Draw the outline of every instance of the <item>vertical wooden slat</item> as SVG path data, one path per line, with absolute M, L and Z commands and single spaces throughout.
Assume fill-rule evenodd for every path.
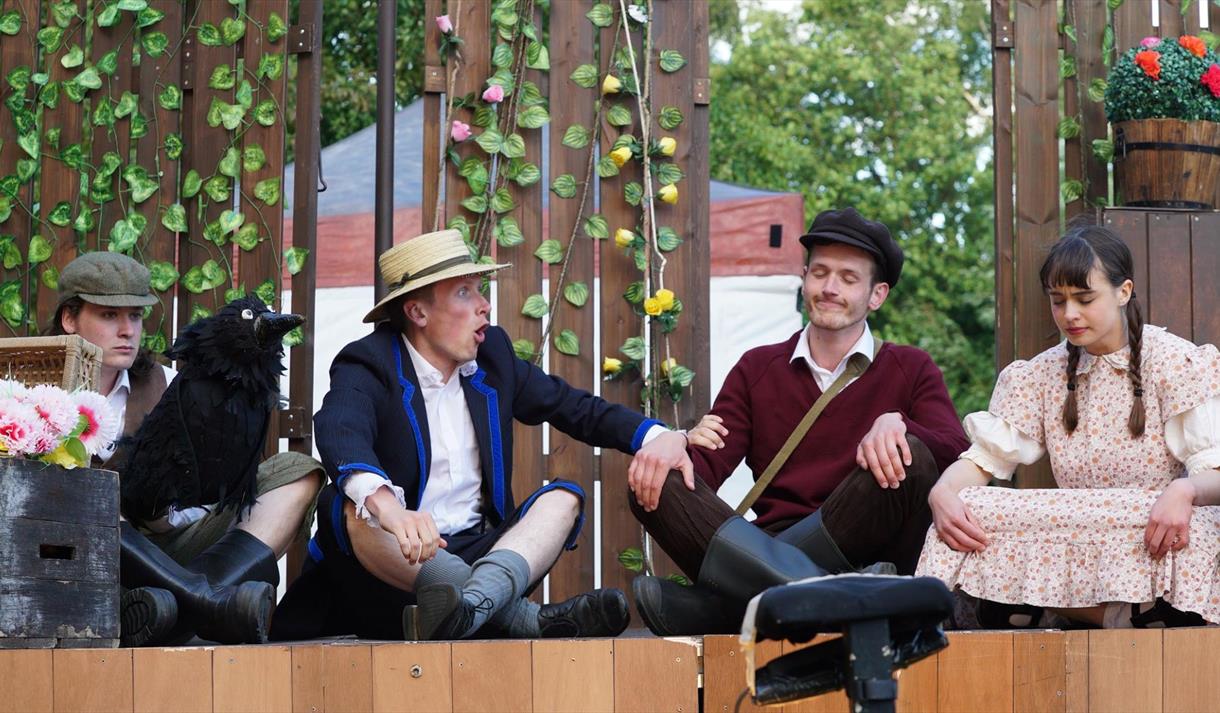
M 710 87 L 706 99 L 694 98 L 688 118 L 681 128 L 691 147 L 682 168 L 688 177 L 684 181 L 690 214 L 689 224 L 690 232 L 676 257 L 685 267 L 686 284 L 682 320 L 685 329 L 688 363 L 695 372 L 695 380 L 680 409 L 682 425 L 687 426 L 686 418 L 697 419 L 710 410 L 712 396 L 710 382 L 711 363 L 710 336 L 710 168 L 708 147 L 710 143 Z M 709 3 L 693 3 L 689 32 L 691 41 L 689 73 L 684 77 L 686 97 L 696 97 L 695 83 L 709 78 Z
M 1197 344 L 1213 344 L 1220 343 L 1220 291 L 1220 281 L 1214 278 L 1220 274 L 1220 213 L 1195 213 L 1191 217 L 1191 254 L 1192 288 L 1193 320 L 1192 331 Z
M 39 218 L 32 235 L 42 234 L 54 247 L 51 258 L 31 271 L 31 301 L 36 309 L 36 325 L 46 325 L 54 311 L 58 293 L 39 278 L 49 270 L 59 271 L 77 255 L 75 234 L 71 226 L 59 227 L 48 222 L 48 217 L 59 203 L 66 202 L 72 206 L 71 216 L 75 217 L 84 204 L 84 195 L 80 192 L 81 173 L 65 164 L 54 152 L 44 151 L 41 157 L 41 170 L 39 176 Z M 48 130 L 60 128 L 60 150 L 83 142 L 83 103 L 73 103 L 62 89 L 62 83 L 76 77 L 86 65 L 67 70 L 60 63 L 73 44 L 87 50 L 87 34 L 92 26 L 82 21 L 86 14 L 85 0 L 74 0 L 78 15 L 65 32 L 61 47 L 53 54 L 42 53 L 42 71 L 49 73 L 51 82 L 61 82 L 58 104 L 54 109 L 41 108 L 42 118 L 39 135 L 39 147 L 45 147 L 45 136 Z
M 1155 34 L 1151 19 L 1151 0 L 1146 0 L 1142 2 L 1123 2 L 1118 8 L 1113 11 L 1113 23 L 1115 38 L 1115 54 L 1120 55 L 1129 49 L 1136 46 L 1144 37 Z
M 564 640 L 552 641 L 540 640 L 533 642 L 533 710 L 537 713 L 608 713 L 614 710 L 614 641 L 609 638 L 582 641 Z
M 26 67 L 38 73 L 38 49 L 35 37 L 39 27 L 39 0 L 5 0 L 2 5 L 4 11 L 18 11 L 23 19 L 17 34 L 0 42 L 0 95 L 7 100 L 15 92 L 3 78 L 11 71 L 19 67 Z M 34 181 L 28 181 L 20 186 L 15 197 L 10 197 L 11 210 L 9 218 L 0 225 L 0 235 L 12 236 L 23 259 L 26 255 L 34 224 L 30 212 L 34 204 Z M 17 143 L 17 131 L 14 112 L 5 101 L 0 107 L 0 138 L 3 142 L 0 152 L 0 177 L 15 175 L 18 160 L 29 158 Z M 27 266 L 24 259 L 12 269 L 3 269 L 4 284 L 18 283 L 23 304 L 28 304 L 30 281 L 26 279 Z M 32 102 L 40 87 L 30 82 L 22 92 L 26 102 L 25 107 L 33 115 L 37 108 Z M 15 328 L 0 319 L 0 336 L 24 336 L 27 332 L 25 324 L 20 324 Z
M 53 709 L 53 676 L 52 651 L 48 649 L 38 650 L 10 650 L 0 651 L 0 690 L 6 693 L 0 697 L 0 713 L 50 713 Z
M 1062 632 L 1013 632 L 1013 683 L 1014 687 L 1013 706 L 1015 711 L 1043 712 L 1062 712 L 1066 710 L 1066 639 Z
M 1184 25 L 1183 33 L 1194 35 L 1198 35 L 1201 29 L 1200 18 L 1200 3 L 1196 0 L 1191 0 L 1190 6 L 1183 17 Z M 1201 4 L 1206 7 L 1206 3 Z
M 142 247 L 141 259 L 147 264 L 155 261 L 175 264 L 178 237 L 162 225 L 156 204 L 169 205 L 178 197 L 180 161 L 171 161 L 164 151 L 165 138 L 172 133 L 183 137 L 185 100 L 182 108 L 175 110 L 163 109 L 156 96 L 168 86 L 182 87 L 182 48 L 178 50 L 183 34 L 183 4 L 178 0 L 152 0 L 150 7 L 166 15 L 163 19 L 150 27 L 137 30 L 139 37 L 155 31 L 165 33 L 170 49 L 156 58 L 144 53 L 138 71 L 137 85 L 141 113 L 151 120 L 148 133 L 136 140 L 136 153 L 139 163 L 147 168 L 159 167 L 161 176 L 150 170 L 150 177 L 161 185 L 155 195 L 157 201 L 148 201 L 139 208 L 148 222 L 148 240 Z M 175 290 L 171 287 L 169 291 L 159 294 L 161 302 L 153 306 L 153 311 L 145 321 L 145 335 L 161 335 L 169 345 L 175 334 L 172 304 Z M 184 206 L 195 206 L 194 201 L 187 201 Z
M 206 648 L 148 648 L 133 650 L 134 713 L 155 713 L 172 710 L 184 713 L 210 713 L 213 709 L 213 650 Z
M 698 658 L 696 645 L 692 642 L 643 638 L 638 639 L 620 638 L 614 640 L 614 710 L 620 713 L 690 713 L 698 709 Z
M 896 710 L 900 713 L 936 713 L 938 706 L 939 677 L 938 672 L 938 656 L 931 656 L 905 669 L 896 672 L 898 683 L 898 698 L 896 702 Z
M 1149 253 L 1147 213 L 1139 210 L 1112 209 L 1105 212 L 1104 224 L 1113 231 L 1126 243 L 1132 254 L 1134 278 L 1137 296 L 1141 299 L 1145 312 L 1151 309 L 1149 287 Z
M 1065 639 L 1065 675 L 1066 713 L 1086 713 L 1089 709 L 1089 631 L 1069 631 L 1064 633 Z
M 459 97 L 473 93 L 477 99 L 485 89 L 484 81 L 491 73 L 490 55 L 491 51 L 489 30 L 491 2 L 463 2 L 447 4 L 448 13 L 457 27 L 456 32 L 462 40 L 461 51 L 462 63 L 454 82 L 454 94 Z M 450 219 L 462 214 L 473 225 L 478 217 L 461 208 L 460 202 L 472 194 L 465 179 L 458 175 L 455 167 L 450 163 L 446 175 L 444 214 L 439 222 L 443 225 Z M 472 156 L 484 160 L 486 155 L 472 139 L 456 145 L 454 149 L 460 161 Z M 472 109 L 455 109 L 452 118 L 469 124 L 476 133 L 481 133 L 481 129 L 474 126 Z M 427 164 L 428 149 L 425 145 L 425 184 L 429 183 L 427 176 L 435 176 L 436 166 Z
M 1078 84 L 1080 99 L 1081 131 L 1081 142 L 1087 198 L 1095 203 L 1109 203 L 1109 165 L 1096 157 L 1091 148 L 1094 140 L 1108 138 L 1109 126 L 1105 116 L 1104 103 L 1091 100 L 1088 96 L 1088 88 L 1094 79 L 1107 77 L 1108 69 L 1104 64 L 1101 49 L 1102 39 L 1107 23 L 1107 8 L 1105 0 L 1073 0 L 1077 38 L 1078 42 L 1074 52 L 1077 60 Z
M 993 136 L 995 188 L 995 234 L 996 352 L 997 372 L 1015 358 L 1015 299 L 1014 290 L 1015 251 L 1014 232 L 1013 116 L 1012 94 L 1013 90 L 1012 60 L 1014 37 L 1009 0 L 992 0 L 993 33 L 993 79 L 994 131 Z
M 1191 232 L 1190 216 L 1182 213 L 1156 213 L 1148 213 L 1149 250 L 1148 255 L 1148 277 L 1143 290 L 1148 297 L 1147 318 L 1149 323 L 1164 326 L 1171 332 L 1188 340 L 1192 339 Z M 1200 305 L 1201 309 L 1215 310 L 1214 305 Z
M 1159 35 L 1163 37 L 1176 38 L 1184 33 L 1184 19 L 1181 13 L 1181 0 L 1159 0 Z M 1192 8 L 1197 14 L 1197 8 Z
M 371 647 L 367 645 L 334 644 L 323 647 L 323 679 L 325 710 L 331 713 L 358 713 L 371 710 L 373 706 L 372 691 L 372 658 Z
M 600 458 L 602 529 L 601 550 L 603 587 L 619 587 L 629 592 L 631 573 L 619 563 L 618 556 L 626 547 L 641 547 L 641 529 L 629 508 L 626 475 L 631 458 L 610 449 L 603 449 Z M 602 355 L 623 358 L 620 349 L 627 338 L 643 335 L 643 322 L 625 303 L 623 293 L 629 284 L 644 279 L 631 258 L 610 240 L 599 242 L 600 258 L 600 342 Z M 641 213 L 623 200 L 623 189 L 630 181 L 640 182 L 642 169 L 637 161 L 631 161 L 623 166 L 618 176 L 600 180 L 600 205 L 602 215 L 606 218 L 611 236 L 620 228 L 637 229 Z M 641 381 L 629 377 L 602 383 L 602 397 L 635 409 L 639 408 Z M 632 98 L 612 94 L 604 103 L 601 124 L 601 155 L 608 155 L 615 138 L 624 132 L 639 136 L 638 113 L 632 108 L 633 124 L 615 128 L 604 119 L 611 105 Z M 612 48 L 616 46 L 615 25 L 600 32 L 599 76 L 604 77 L 613 67 Z M 624 40 L 619 32 L 619 45 Z
M 1162 632 L 1158 630 L 1119 630 L 1095 630 L 1089 632 L 1089 710 L 1094 711 L 1140 711 L 1151 713 L 1162 710 L 1162 690 L 1163 650 Z
M 372 710 L 376 713 L 447 713 L 453 711 L 452 669 L 451 646 L 448 642 L 424 644 L 391 644 L 372 647 Z
M 703 667 L 704 680 L 703 695 L 703 710 L 709 713 L 757 713 L 771 708 L 754 705 L 746 687 L 746 658 L 741 651 L 738 637 L 733 635 L 717 635 L 703 637 L 704 652 Z M 781 641 L 758 641 L 755 647 L 754 661 L 755 667 L 761 667 L 782 654 Z
M 128 649 L 84 649 L 78 650 L 58 649 L 53 652 L 54 706 L 55 713 L 71 713 L 133 711 L 132 651 Z
M 321 645 L 302 645 L 291 647 L 291 678 L 292 712 L 297 713 L 314 713 L 325 710 L 323 676 L 323 654 Z
M 421 152 L 423 171 L 423 178 L 421 190 L 421 232 L 429 232 L 444 221 L 436 221 L 436 215 L 439 181 L 438 171 L 441 154 L 441 142 L 448 139 L 450 126 L 442 126 L 445 96 L 442 89 L 430 88 L 426 80 L 423 94 L 424 114 L 422 137 L 423 144 Z M 440 33 L 433 18 L 445 13 L 443 0 L 425 0 L 424 15 L 424 52 L 425 72 L 436 71 L 438 75 L 447 77 L 449 66 L 441 65 L 439 49 Z
M 1167 629 L 1163 634 L 1163 710 L 1184 713 L 1214 711 L 1220 698 L 1220 659 L 1214 654 L 1220 644 L 1220 630 L 1212 628 Z
M 229 646 L 216 649 L 213 655 L 213 710 L 217 713 L 275 713 L 293 709 L 293 671 L 291 651 L 288 647 L 265 645 L 261 646 Z
M 944 711 L 962 711 L 983 710 L 999 712 L 1013 710 L 1013 633 L 972 633 L 963 632 L 950 634 L 950 646 L 938 653 L 938 709 Z
M 533 685 L 531 646 L 530 641 L 503 641 L 499 642 L 470 642 L 454 643 L 452 651 L 453 710 L 486 713 L 528 711 L 533 709 L 532 693 Z M 495 675 L 488 675 L 488 671 L 494 671 Z
M 91 111 L 96 111 L 101 101 L 108 100 L 112 107 L 118 104 L 125 91 L 138 92 L 133 80 L 131 39 L 134 35 L 135 13 L 123 12 L 114 26 L 107 28 L 93 25 L 90 55 L 94 64 L 110 51 L 117 51 L 118 69 L 114 77 L 104 78 L 102 88 L 90 94 Z M 110 151 L 116 153 L 127 163 L 132 116 L 115 120 L 112 129 L 89 122 L 84 131 L 91 136 L 91 161 L 93 168 L 101 165 L 103 155 Z M 119 199 L 97 206 L 96 227 L 85 236 L 88 250 L 96 250 L 115 222 L 125 217 Z M 172 202 L 172 193 L 167 196 L 160 192 L 137 208 L 128 198 L 125 202 L 128 206 L 149 217 L 149 225 L 155 225 L 157 203 Z M 149 136 L 156 133 L 151 107 L 156 105 L 155 91 L 151 90 L 146 97 L 141 97 L 139 112 L 149 120 Z M 110 177 L 111 190 L 117 196 L 123 186 L 120 169 Z M 94 204 L 82 193 L 79 206 L 74 215 L 93 208 Z M 156 165 L 150 159 L 142 161 L 150 176 L 154 176 Z M 90 181 L 94 180 L 96 171 L 87 171 Z M 94 7 L 91 15 L 95 18 L 101 8 Z
M 1084 182 L 1084 156 L 1086 150 L 1083 144 L 1083 132 L 1074 137 L 1063 139 L 1064 180 L 1074 180 Z M 1081 119 L 1081 105 L 1087 102 L 1087 98 L 1081 98 L 1081 89 L 1087 89 L 1087 82 L 1081 79 L 1078 73 L 1065 77 L 1062 81 L 1063 94 L 1062 101 L 1064 118 Z M 1082 194 L 1081 198 L 1066 203 L 1064 207 L 1065 216 L 1069 219 L 1086 211 L 1087 207 L 1085 199 L 1086 195 Z M 1064 55 L 1075 57 L 1079 46 L 1063 33 L 1058 36 L 1064 47 Z M 1074 3 L 1065 3 L 1065 23 L 1073 25 L 1076 21 Z
M 593 392 L 594 288 L 593 257 L 595 245 L 583 232 L 583 221 L 594 212 L 593 184 L 597 176 L 589 171 L 592 146 L 577 150 L 562 146 L 565 130 L 574 123 L 588 128 L 593 126 L 596 89 L 582 89 L 568 78 L 577 66 L 594 62 L 594 26 L 586 17 L 583 3 L 569 2 L 552 4 L 550 44 L 552 61 L 550 155 L 550 178 L 570 173 L 578 184 L 576 197 L 566 199 L 550 194 L 548 235 L 570 251 L 563 284 L 583 283 L 588 287 L 590 299 L 579 309 L 565 301 L 558 283 L 562 265 L 548 266 L 549 286 L 548 303 L 555 303 L 550 344 L 540 346 L 550 352 L 550 372 L 579 388 Z M 589 496 L 585 507 L 593 509 L 594 484 L 592 449 L 553 428 L 551 429 L 547 470 L 550 479 L 563 478 L 577 482 Z M 579 535 L 577 550 L 565 553 L 550 574 L 550 600 L 561 600 L 592 588 L 594 577 L 594 528 L 586 526 Z M 554 338 L 567 328 L 576 334 L 581 344 L 579 357 L 561 354 L 554 346 Z M 582 211 L 580 199 L 589 181 L 589 194 Z

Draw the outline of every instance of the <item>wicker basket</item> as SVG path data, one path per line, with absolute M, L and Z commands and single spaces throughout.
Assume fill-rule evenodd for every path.
M 76 335 L 0 339 L 0 378 L 14 379 L 28 386 L 43 384 L 57 385 L 70 392 L 80 389 L 98 390 L 103 352 L 101 348 Z

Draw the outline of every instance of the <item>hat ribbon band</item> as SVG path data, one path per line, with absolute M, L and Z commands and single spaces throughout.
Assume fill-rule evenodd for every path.
M 449 268 L 465 264 L 474 264 L 469 255 L 465 255 L 448 259 L 437 263 L 415 273 L 405 272 L 399 280 L 387 287 L 388 291 L 395 291 L 402 288 L 411 281 L 421 279 L 433 275 Z

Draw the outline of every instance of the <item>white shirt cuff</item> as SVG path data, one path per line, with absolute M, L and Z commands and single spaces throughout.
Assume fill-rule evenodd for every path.
M 662 425 L 657 424 L 650 427 L 650 428 L 646 433 L 641 443 L 641 447 L 645 446 L 661 434 L 671 430 Z
M 996 479 L 1008 481 L 1012 478 L 1016 465 L 994 457 L 985 450 L 977 445 L 972 445 L 958 457 L 962 459 L 969 460 Z
M 204 507 L 191 507 L 179 510 L 171 506 L 165 515 L 152 521 L 145 522 L 144 526 L 149 530 L 155 533 L 162 534 L 185 527 L 194 523 L 201 519 L 210 512 L 210 508 Z
M 405 497 L 403 489 L 375 473 L 360 471 L 351 473 L 343 482 L 344 493 L 356 506 L 357 515 L 365 520 L 369 527 L 379 528 L 379 521 L 365 506 L 365 501 L 382 487 L 388 487 L 394 494 L 399 504 L 406 508 Z

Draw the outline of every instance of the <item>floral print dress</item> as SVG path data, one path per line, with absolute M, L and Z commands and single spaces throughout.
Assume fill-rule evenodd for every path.
M 1028 361 L 1016 361 L 1002 371 L 987 411 L 969 415 L 964 423 L 973 445 L 962 455 L 998 479 L 1010 479 L 1017 465 L 1049 457 L 1058 489 L 964 488 L 959 495 L 990 539 L 985 551 L 974 553 L 955 552 L 940 540 L 934 528 L 929 531 L 916 573 L 935 576 L 971 595 L 992 601 L 1072 608 L 1119 601 L 1148 602 L 1160 596 L 1180 610 L 1198 613 L 1211 623 L 1220 623 L 1220 507 L 1194 507 L 1188 546 L 1154 561 L 1144 547 L 1144 534 L 1153 503 L 1172 479 L 1220 466 L 1220 353 L 1211 345 L 1197 346 L 1158 327 L 1145 326 L 1141 349 L 1146 429 L 1142 438 L 1132 438 L 1127 424 L 1134 397 L 1128 374 L 1130 348 L 1098 357 L 1083 353 L 1077 368 L 1078 427 L 1069 435 L 1061 419 L 1067 388 L 1067 350 L 1063 342 Z

